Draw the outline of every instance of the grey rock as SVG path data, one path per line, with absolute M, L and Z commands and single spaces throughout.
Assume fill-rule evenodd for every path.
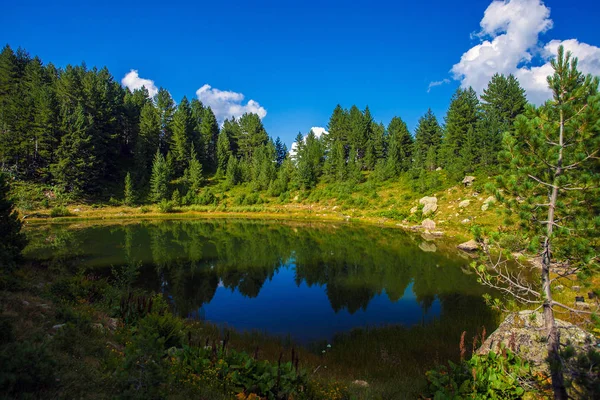
M 485 354 L 491 351 L 498 352 L 502 344 L 514 351 L 521 357 L 530 362 L 534 370 L 548 372 L 548 365 L 546 361 L 547 353 L 547 342 L 543 314 L 527 310 L 509 315 L 500 325 L 497 330 L 492 333 L 478 350 L 477 354 Z M 598 345 L 598 341 L 593 335 L 578 327 L 562 320 L 556 319 L 555 323 L 560 333 L 561 344 L 570 344 L 578 351 L 587 351 Z
M 29 302 L 24 300 L 23 302 L 22 300 L 22 304 L 25 306 L 29 306 L 31 304 Z
M 426 219 L 425 219 L 421 222 L 421 226 L 425 229 L 430 231 L 435 229 L 436 225 L 436 223 L 432 220 L 428 218 Z
M 415 207 L 414 207 L 410 209 L 410 213 L 413 214 L 417 212 L 418 208 L 416 205 Z
M 52 328 L 53 330 L 57 330 L 65 326 L 67 324 L 56 324 L 58 325 L 54 325 Z
M 462 243 L 457 246 L 457 248 L 462 250 L 465 251 L 471 252 L 475 251 L 479 248 L 479 244 L 474 240 L 469 240 L 469 241 Z
M 560 291 L 564 290 L 564 286 L 562 285 L 556 285 L 554 288 L 555 291 Z
M 463 224 L 467 224 L 471 222 L 472 221 L 468 218 L 464 219 L 460 222 Z
M 579 292 L 580 290 L 580 286 L 572 286 L 572 290 L 576 292 Z
M 472 176 L 465 176 L 462 182 L 465 186 L 471 186 L 476 177 Z
M 460 202 L 458 206 L 460 208 L 465 208 L 469 206 L 470 204 L 470 200 L 464 200 Z
M 367 381 L 361 380 L 356 380 L 352 382 L 354 385 L 362 387 L 369 387 L 369 385 Z
M 430 204 L 426 204 L 423 208 L 422 215 L 425 216 L 436 212 L 438 208 L 438 205 L 434 203 L 428 203 Z

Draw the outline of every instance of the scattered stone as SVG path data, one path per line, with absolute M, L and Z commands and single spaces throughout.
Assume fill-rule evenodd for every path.
M 436 252 L 437 250 L 437 248 L 435 244 L 431 242 L 423 241 L 419 246 L 420 249 L 425 252 Z
M 521 357 L 529 362 L 536 371 L 548 371 L 547 355 L 547 339 L 544 327 L 543 313 L 527 310 L 509 315 L 500 325 L 497 330 L 492 333 L 478 350 L 476 354 L 485 354 L 491 351 L 498 352 L 502 344 L 515 352 Z M 586 352 L 598 344 L 598 340 L 591 334 L 573 324 L 557 319 L 555 323 L 560 333 L 560 340 L 562 345 L 571 344 L 577 351 Z M 577 356 L 572 358 L 576 360 Z
M 117 329 L 119 321 L 117 318 L 108 318 L 107 326 L 109 330 L 113 331 Z
M 429 203 L 432 203 L 437 204 L 437 198 L 435 197 L 425 196 L 419 200 L 419 204 L 425 205 Z
M 356 380 L 352 382 L 354 385 L 362 387 L 369 387 L 369 385 L 367 381 L 361 380 Z
M 73 212 L 77 213 L 81 212 L 81 209 L 80 208 L 76 208 L 72 210 L 74 211 Z
M 334 211 L 339 207 L 337 206 L 335 206 L 331 209 Z
M 473 192 L 472 195 L 472 197 L 478 197 L 479 195 L 479 193 L 477 192 Z
M 31 304 L 27 301 L 25 300 L 21 302 L 23 303 L 22 304 L 25 306 L 29 306 Z
M 299 200 L 299 196 L 297 194 L 293 199 L 294 201 L 298 201 Z
M 496 203 L 496 198 L 493 196 L 489 196 L 484 202 L 484 204 L 492 204 Z
M 425 229 L 430 231 L 435 229 L 436 225 L 434 221 L 428 218 L 421 222 L 421 226 Z
M 460 202 L 458 206 L 460 208 L 464 208 L 468 206 L 469 206 L 470 202 L 470 200 L 464 200 Z
M 476 177 L 472 176 L 465 176 L 462 182 L 465 186 L 466 187 L 467 187 L 471 186 Z
M 415 207 L 414 207 L 410 209 L 410 213 L 413 214 L 417 212 L 418 208 L 416 205 Z
M 556 291 L 560 291 L 564 290 L 564 286 L 562 285 L 558 285 L 554 287 L 555 292 Z
M 436 171 L 440 171 L 443 169 L 441 167 L 437 167 L 436 170 Z
M 44 309 L 50 309 L 50 306 L 47 304 L 39 304 L 39 308 L 40 307 Z
M 589 304 L 582 301 L 576 301 L 575 304 L 575 306 L 582 309 L 586 309 L 588 310 L 590 309 L 590 305 Z
M 484 203 L 481 207 L 481 211 L 487 211 L 489 207 L 489 204 L 488 203 Z
M 468 218 L 464 219 L 460 222 L 463 224 L 468 224 L 472 221 Z
M 579 292 L 580 290 L 580 286 L 572 286 L 572 290 L 576 292 Z
M 67 324 L 56 324 L 58 325 L 54 325 L 52 328 L 53 330 L 57 330 L 65 326 Z
M 479 248 L 479 244 L 474 240 L 469 240 L 469 241 L 462 243 L 457 246 L 457 248 L 462 250 L 465 251 L 471 252 L 475 251 Z

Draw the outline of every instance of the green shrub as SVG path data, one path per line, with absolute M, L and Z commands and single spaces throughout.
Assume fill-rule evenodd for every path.
M 150 212 L 151 212 L 151 208 L 147 206 L 144 206 L 140 207 L 140 212 L 144 214 Z
M 53 208 L 50 212 L 50 216 L 53 218 L 60 217 L 65 217 L 74 215 L 65 207 L 63 206 L 58 206 Z
M 504 347 L 501 354 L 491 352 L 485 355 L 475 355 L 470 359 L 459 364 L 449 363 L 449 367 L 441 366 L 434 370 L 427 372 L 427 377 L 429 384 L 429 392 L 427 397 L 432 397 L 436 399 L 461 398 L 521 399 L 526 391 L 522 383 L 528 381 L 533 383 L 533 373 L 528 363 L 522 360 Z M 532 386 L 528 385 L 530 391 Z
M 162 199 L 158 204 L 158 208 L 161 213 L 171 213 L 175 211 L 175 204 L 171 201 L 169 201 L 165 199 Z
M 209 189 L 205 189 L 201 194 L 196 197 L 195 204 L 200 205 L 217 205 L 218 202 L 216 197 L 213 192 Z
M 25 341 L 23 342 L 12 342 L 0 348 L 0 392 L 8 398 L 37 398 L 35 394 L 56 384 L 56 380 L 54 374 L 56 363 L 52 358 L 45 345 Z

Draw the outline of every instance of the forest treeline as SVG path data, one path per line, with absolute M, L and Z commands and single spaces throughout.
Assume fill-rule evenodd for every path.
M 267 191 L 270 196 L 281 196 L 294 189 L 310 189 L 320 182 L 360 182 L 368 177 L 382 181 L 406 174 L 416 180 L 427 179 L 428 172 L 442 168 L 455 180 L 478 169 L 493 169 L 496 165 L 503 132 L 511 128 L 516 117 L 524 111 L 527 103 L 524 92 L 514 76 L 495 75 L 479 98 L 472 88 L 459 88 L 453 95 L 442 125 L 430 109 L 421 117 L 413 135 L 400 117 L 394 117 L 387 126 L 374 121 L 369 109 L 335 107 L 328 124 L 329 133 L 318 138 L 312 130 L 304 137 L 300 132 L 290 153 L 283 142 L 268 135 L 258 115 L 250 114 L 225 120 L 220 127 L 211 108 L 194 99 L 190 101 L 184 96 L 177 104 L 164 87 L 152 99 L 145 88 L 132 91 L 121 86 L 106 68 L 89 68 L 84 64 L 59 68 L 19 49 L 15 51 L 6 45 L 0 55 L 0 169 L 19 180 L 55 186 L 77 198 L 104 198 L 124 195 L 126 202 L 159 202 L 175 196 L 188 205 L 196 203 L 202 188 L 211 176 L 225 189 L 248 182 L 254 191 Z

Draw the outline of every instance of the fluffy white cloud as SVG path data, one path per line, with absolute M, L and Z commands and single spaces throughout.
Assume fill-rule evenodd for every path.
M 154 97 L 158 93 L 158 89 L 155 84 L 153 80 L 148 79 L 140 78 L 137 70 L 133 69 L 123 77 L 121 81 L 122 85 L 128 88 L 132 91 L 144 87 L 148 90 L 150 97 Z
M 539 104 L 551 97 L 547 86 L 546 77 L 551 72 L 550 59 L 556 55 L 559 45 L 563 44 L 566 50 L 570 50 L 579 60 L 580 70 L 585 73 L 600 74 L 600 48 L 579 42 L 575 39 L 560 41 L 555 39 L 543 46 L 538 45 L 539 35 L 552 28 L 553 22 L 550 18 L 550 9 L 544 5 L 543 0 L 511 0 L 501 1 L 495 0 L 488 6 L 480 23 L 481 31 L 476 34 L 482 41 L 463 54 L 459 63 L 455 64 L 451 71 L 455 79 L 460 80 L 463 87 L 472 86 L 479 94 L 486 87 L 490 79 L 495 73 L 514 74 L 527 92 L 528 101 Z M 540 65 L 531 65 L 537 55 L 541 60 Z
M 308 132 L 312 131 L 315 135 L 318 138 L 329 133 L 324 127 L 312 127 Z M 297 151 L 297 142 L 293 142 L 289 151 L 291 158 L 295 158 Z M 304 141 L 306 141 L 306 136 L 307 138 L 308 134 L 304 136 Z
M 428 86 L 427 93 L 431 93 L 430 92 L 433 87 L 439 86 L 450 83 L 450 80 L 448 79 L 444 79 L 439 81 L 434 81 L 430 82 Z
M 245 104 L 243 104 L 244 94 L 230 91 L 225 91 L 214 88 L 207 84 L 205 84 L 195 92 L 198 98 L 203 104 L 210 106 L 219 122 L 222 123 L 224 119 L 232 117 L 238 118 L 245 113 L 256 113 L 262 120 L 267 114 L 267 110 L 257 102 L 251 99 Z

